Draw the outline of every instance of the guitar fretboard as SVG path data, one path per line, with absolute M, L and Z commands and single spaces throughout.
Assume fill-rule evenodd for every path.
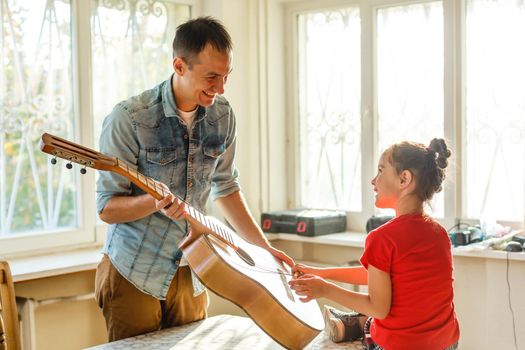
M 159 183 L 153 179 L 140 173 L 126 162 L 115 157 L 111 157 L 83 146 L 61 138 L 45 133 L 42 136 L 40 148 L 44 152 L 69 161 L 97 169 L 115 172 L 125 177 L 158 200 L 160 200 L 168 195 L 167 190 Z M 226 226 L 218 221 L 212 219 L 186 203 L 189 221 L 193 225 L 198 223 L 205 228 L 207 232 L 228 245 L 237 251 L 239 248 L 235 243 L 233 238 L 237 235 Z M 176 197 L 183 202 L 185 201 L 179 197 Z
M 232 238 L 236 235 L 227 226 L 207 216 L 187 203 L 179 197 L 176 198 L 186 203 L 188 213 L 190 217 L 208 229 L 210 233 L 236 250 L 237 246 Z M 153 179 L 140 173 L 131 167 L 125 162 L 117 158 L 117 166 L 123 171 L 125 176 L 144 190 L 159 200 L 163 198 L 168 194 L 162 186 L 161 186 Z

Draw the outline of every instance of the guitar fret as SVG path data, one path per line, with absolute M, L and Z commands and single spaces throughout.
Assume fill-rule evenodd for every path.
M 195 210 L 193 207 L 189 206 L 188 207 L 188 211 L 191 217 L 196 219 Z
M 234 241 L 232 236 L 229 232 L 227 228 L 226 228 L 219 222 L 210 217 L 206 216 L 201 212 L 193 207 L 188 205 L 187 210 L 189 216 L 196 220 L 203 225 L 214 232 L 216 236 L 217 235 L 226 243 L 234 247 L 235 246 Z
M 211 222 L 210 217 L 209 219 L 206 215 L 204 218 L 204 223 L 203 223 L 208 229 L 212 229 L 211 224 Z
M 231 238 L 228 233 L 226 229 L 223 226 L 222 228 L 222 234 L 223 236 L 228 242 L 233 243 L 231 240 Z
M 153 181 L 153 188 L 156 193 L 159 193 L 157 188 L 156 183 L 157 182 Z M 161 193 L 160 193 L 161 195 L 163 194 Z
M 204 220 L 204 215 L 199 211 L 197 211 L 197 212 L 199 216 L 199 220 L 202 224 Z
M 198 214 L 197 215 L 197 210 L 193 207 L 188 207 L 191 208 L 191 215 L 195 220 L 199 221 Z
M 227 238 L 229 242 L 233 244 L 233 239 L 232 235 L 228 232 L 225 234 L 227 234 Z
M 215 232 L 219 234 L 220 232 L 218 228 L 218 226 L 216 222 L 214 221 L 212 221 L 212 227 L 214 231 Z
M 136 171 L 133 169 L 128 169 L 128 173 L 133 177 L 138 179 L 138 175 L 137 171 Z
M 156 187 L 155 182 L 152 178 L 148 177 L 147 179 L 147 183 L 149 188 L 155 190 L 156 192 Z
M 216 232 L 218 232 L 218 234 L 228 242 L 231 244 L 233 243 L 232 241 L 228 239 L 227 235 L 225 235 L 224 227 L 218 223 L 216 223 Z
M 137 173 L 137 178 L 140 182 L 144 184 L 145 183 L 144 179 L 144 175 L 143 175 L 139 173 Z M 142 176 L 142 180 L 141 178 Z

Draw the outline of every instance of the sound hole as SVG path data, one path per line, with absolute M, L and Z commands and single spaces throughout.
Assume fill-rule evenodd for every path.
M 249 254 L 242 249 L 243 248 L 238 248 L 236 251 L 236 252 L 242 260 L 246 262 L 247 264 L 251 266 L 255 266 L 255 262 L 254 261 Z

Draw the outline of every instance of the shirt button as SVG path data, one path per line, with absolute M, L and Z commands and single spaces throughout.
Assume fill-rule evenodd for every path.
M 186 132 L 183 136 L 184 139 L 188 139 L 188 135 Z
M 192 181 L 189 181 L 188 186 L 190 188 L 192 188 L 193 184 Z

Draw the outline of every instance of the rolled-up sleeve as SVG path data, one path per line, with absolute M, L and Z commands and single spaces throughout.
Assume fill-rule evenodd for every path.
M 131 165 L 136 166 L 138 162 L 139 146 L 136 136 L 135 128 L 129 115 L 123 108 L 117 105 L 109 115 L 104 120 L 100 137 L 100 152 L 107 155 L 116 157 L 126 162 Z M 96 186 L 97 198 L 97 210 L 99 214 L 103 211 L 108 201 L 115 195 L 131 195 L 131 184 L 128 179 L 112 171 L 100 171 Z
M 225 151 L 223 152 L 218 160 L 217 166 L 212 177 L 211 192 L 211 196 L 212 200 L 216 200 L 218 198 L 227 196 L 241 189 L 238 178 L 238 170 L 235 165 L 236 139 L 236 123 L 235 116 L 232 110 L 230 109 L 230 115 L 227 119 L 227 135 L 225 145 Z

